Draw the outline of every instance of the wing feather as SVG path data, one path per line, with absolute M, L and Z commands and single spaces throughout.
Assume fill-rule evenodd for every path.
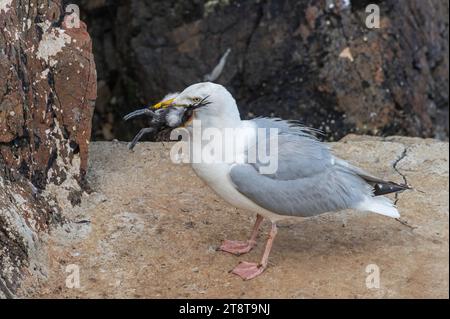
M 273 212 L 283 215 L 308 217 L 327 212 L 359 207 L 361 203 L 373 197 L 373 185 L 383 181 L 366 172 L 332 155 L 328 147 L 313 136 L 313 131 L 305 127 L 276 119 L 259 118 L 251 121 L 258 127 L 270 128 L 274 127 L 279 129 L 278 160 L 278 169 L 276 173 L 268 175 L 258 173 L 262 163 L 250 164 L 234 164 L 230 171 L 230 177 L 237 190 L 260 206 Z M 252 147 L 257 147 L 257 140 Z

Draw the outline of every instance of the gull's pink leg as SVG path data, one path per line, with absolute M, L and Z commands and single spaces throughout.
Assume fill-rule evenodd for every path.
M 259 228 L 263 220 L 263 216 L 258 214 L 250 239 L 247 241 L 237 241 L 225 240 L 219 248 L 219 250 L 227 252 L 232 254 L 239 255 L 249 252 L 256 244 L 256 240 Z
M 273 243 L 275 237 L 277 233 L 277 227 L 275 223 L 272 223 L 272 226 L 263 256 L 260 264 L 246 262 L 242 262 L 235 267 L 231 272 L 241 277 L 242 279 L 247 280 L 252 279 L 256 277 L 262 273 L 266 268 L 268 264 L 268 260 L 269 256 Z

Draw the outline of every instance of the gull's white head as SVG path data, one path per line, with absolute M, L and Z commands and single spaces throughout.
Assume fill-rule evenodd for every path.
M 159 107 L 173 106 L 182 107 L 191 107 L 193 110 L 192 118 L 187 122 L 189 122 L 193 119 L 202 121 L 202 126 L 227 127 L 233 127 L 240 124 L 240 115 L 234 98 L 226 88 L 218 84 L 210 82 L 202 82 L 190 86 L 173 98 L 172 99 L 161 102 Z

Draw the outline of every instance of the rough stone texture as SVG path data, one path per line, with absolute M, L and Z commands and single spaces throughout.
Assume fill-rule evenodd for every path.
M 60 184 L 66 179 L 67 171 L 73 166 L 77 166 L 74 173 L 83 175 L 87 166 L 87 149 L 91 132 L 91 121 L 96 94 L 96 74 L 90 38 L 82 21 L 79 27 L 73 27 L 70 17 L 65 15 L 60 1 L 28 1 L 12 0 L 0 12 L 0 89 L 0 154 L 6 165 L 19 171 L 33 182 L 36 187 L 43 189 L 48 182 Z
M 46 264 L 46 254 L 40 237 L 45 235 L 51 224 L 60 221 L 61 216 L 49 197 L 45 198 L 36 193 L 36 190 L 32 184 L 19 174 L 7 173 L 6 169 L 0 158 L 0 298 L 12 298 L 20 286 L 21 280 L 24 273 L 30 276 L 32 284 L 36 284 L 41 280 L 46 280 L 46 268 L 42 265 Z
M 130 124 L 122 123 L 119 119 L 130 110 L 158 100 L 170 92 L 176 91 L 201 80 L 217 63 L 228 47 L 232 50 L 219 82 L 226 85 L 237 99 L 242 114 L 247 118 L 263 115 L 271 115 L 300 120 L 306 124 L 324 130 L 330 140 L 336 140 L 350 132 L 366 133 L 383 136 L 397 134 L 448 139 L 448 1 L 399 0 L 355 1 L 331 0 L 222 0 L 97 1 L 78 0 L 90 28 L 99 72 L 99 96 L 94 123 L 94 136 L 98 139 L 131 139 L 135 131 Z M 371 2 L 380 6 L 380 29 L 368 29 L 365 25 L 367 14 L 364 9 Z
M 14 297 L 24 275 L 28 275 L 37 283 L 46 276 L 45 265 L 45 237 L 50 227 L 63 221 L 62 211 L 66 212 L 82 191 L 80 186 L 87 168 L 87 154 L 91 131 L 91 122 L 96 94 L 96 74 L 90 38 L 83 23 L 77 26 L 73 15 L 66 15 L 59 0 L 44 1 L 38 0 L 1 0 L 0 5 L 0 297 Z
M 342 142 L 331 144 L 335 153 L 381 177 L 398 182 L 406 181 L 418 191 L 407 191 L 395 197 L 402 216 L 399 221 L 374 214 L 351 211 L 324 215 L 297 223 L 293 220 L 282 222 L 267 271 L 259 278 L 246 282 L 227 272 L 241 260 L 255 261 L 259 259 L 269 227 L 265 223 L 256 249 L 247 255 L 238 257 L 214 250 L 224 238 L 241 239 L 247 238 L 255 216 L 228 206 L 197 178 L 189 166 L 173 165 L 167 157 L 172 144 L 148 143 L 138 144 L 134 153 L 129 152 L 124 143 L 95 143 L 91 145 L 90 167 L 88 179 L 95 192 L 83 197 L 80 209 L 85 215 L 79 217 L 89 226 L 77 240 L 55 239 L 49 258 L 52 266 L 49 272 L 49 282 L 32 296 L 39 297 L 181 297 L 196 298 L 215 297 L 232 298 L 273 297 L 302 298 L 332 297 L 366 298 L 431 297 L 448 298 L 449 254 L 449 183 L 448 176 L 449 162 L 448 143 L 427 139 L 392 137 L 384 139 L 348 135 Z M 80 266 L 81 289 L 68 289 L 65 285 L 66 267 L 69 263 Z M 380 270 L 380 289 L 366 289 L 366 266 L 376 264 Z

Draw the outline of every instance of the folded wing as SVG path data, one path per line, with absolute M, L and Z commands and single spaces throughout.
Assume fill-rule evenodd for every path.
M 397 216 L 398 212 L 388 199 L 381 197 L 374 197 L 377 185 L 386 185 L 390 182 L 385 182 L 344 161 L 333 156 L 327 146 L 316 139 L 307 128 L 289 123 L 284 121 L 260 118 L 252 121 L 257 127 L 278 128 L 278 169 L 274 174 L 264 175 L 260 173 L 261 163 L 233 165 L 230 171 L 230 177 L 237 190 L 260 206 L 275 213 L 282 215 L 308 217 L 323 213 L 351 208 L 373 211 L 384 215 Z M 250 147 L 257 147 L 256 144 Z

